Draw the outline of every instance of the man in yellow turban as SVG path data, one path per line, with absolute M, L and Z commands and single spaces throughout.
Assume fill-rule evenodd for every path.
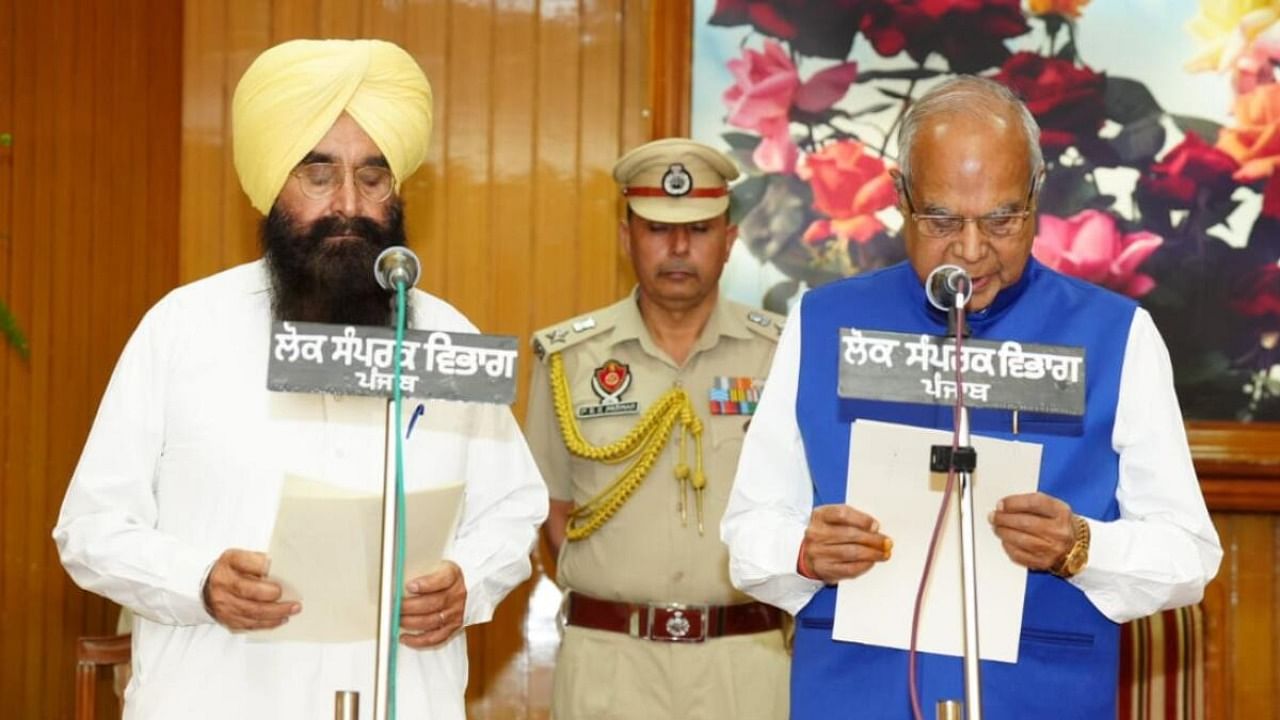
M 406 242 L 399 189 L 425 159 L 431 124 L 431 88 L 415 60 L 401 48 L 383 41 L 298 40 L 268 49 L 251 65 L 236 89 L 233 105 L 234 162 L 245 192 L 261 213 L 264 258 L 176 289 L 149 311 L 123 352 L 70 485 L 54 535 L 65 567 L 77 583 L 134 611 L 133 675 L 126 693 L 126 718 L 314 718 L 331 716 L 335 690 L 358 690 L 362 717 L 371 713 L 375 652 L 373 637 L 277 640 L 260 633 L 324 608 L 315 598 L 286 599 L 266 554 L 287 475 L 327 483 L 336 497 L 381 492 L 387 403 L 381 398 L 268 392 L 265 385 L 272 320 L 384 325 L 392 321 L 391 296 L 374 280 L 373 263 L 381 249 Z M 406 582 L 399 653 L 398 708 L 403 717 L 462 720 L 467 672 L 464 626 L 488 620 L 501 597 L 530 573 L 528 554 L 547 509 L 546 491 L 510 411 L 503 406 L 431 401 L 404 404 L 406 490 L 464 485 L 465 502 L 440 568 Z M 409 326 L 454 332 L 477 332 L 474 326 L 443 300 L 413 289 Z M 335 576 L 332 583 L 374 586 L 376 578 Z M 355 548 L 378 541 L 352 536 Z
M 232 109 L 234 163 L 243 187 L 254 207 L 266 215 L 262 235 L 274 292 L 273 300 L 277 319 L 358 324 L 388 324 L 390 310 L 386 292 L 378 286 L 371 269 L 377 254 L 388 246 L 406 244 L 398 189 L 425 159 L 431 128 L 431 89 L 414 58 L 394 44 L 376 40 L 340 41 L 297 40 L 274 47 L 261 55 L 246 72 L 235 91 Z

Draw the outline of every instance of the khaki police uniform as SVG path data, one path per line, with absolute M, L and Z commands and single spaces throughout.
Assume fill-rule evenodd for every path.
M 788 706 L 789 662 L 777 610 L 757 603 L 731 586 L 727 551 L 719 538 L 719 524 L 729 496 L 745 431 L 769 368 L 781 329 L 781 317 L 720 299 L 683 366 L 678 364 L 651 339 L 634 294 L 613 305 L 536 332 L 533 346 L 540 359 L 533 371 L 526 436 L 553 499 L 573 501 L 576 511 L 559 557 L 557 583 L 567 591 L 567 621 L 554 675 L 553 716 L 558 719 L 785 719 Z M 574 623 L 577 601 L 636 608 L 628 624 L 607 630 Z M 751 622 L 719 637 L 700 638 L 735 626 L 727 606 L 770 613 L 773 625 L 758 633 Z M 592 504 L 611 488 L 619 491 L 607 500 Z

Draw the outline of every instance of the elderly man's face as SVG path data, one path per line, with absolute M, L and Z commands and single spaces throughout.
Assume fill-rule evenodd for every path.
M 276 319 L 351 324 L 385 325 L 390 322 L 389 294 L 377 285 L 373 272 L 375 257 L 388 246 L 406 243 L 400 199 L 390 193 L 390 186 L 375 182 L 381 171 L 367 168 L 385 169 L 386 161 L 370 137 L 345 113 L 290 175 L 262 227 L 265 256 L 271 273 L 273 310 Z M 302 169 L 312 163 L 325 163 L 332 172 L 308 176 Z M 388 197 L 377 199 L 379 189 L 385 190 Z M 363 167 L 362 178 L 355 175 Z
M 726 214 L 703 221 L 687 223 L 666 223 L 649 220 L 630 212 L 629 217 L 622 223 L 619 236 L 623 251 L 631 260 L 642 297 L 668 310 L 684 310 L 696 307 L 715 292 L 738 228 L 730 224 Z
M 1000 290 L 1017 282 L 1026 267 L 1035 233 L 1033 185 L 1025 136 L 1016 118 L 980 118 L 962 114 L 939 116 L 920 127 L 910 167 L 912 175 L 909 186 L 900 181 L 899 206 L 905 218 L 903 233 L 910 262 L 922 281 L 940 264 L 954 264 L 966 269 L 974 280 L 974 294 L 968 308 L 981 311 L 991 304 Z M 937 233 L 937 227 L 948 223 L 923 224 L 929 221 L 912 220 L 912 208 L 917 216 L 1008 217 L 1031 209 L 1025 220 L 1013 220 L 1014 230 L 1005 236 L 985 232 L 981 222 L 966 221 L 955 233 Z
M 387 167 L 387 162 L 381 151 L 365 131 L 347 114 L 343 112 L 327 133 L 298 166 L 314 163 L 329 163 L 340 167 L 345 176 L 341 187 L 326 198 L 315 199 L 303 193 L 303 181 L 295 175 L 290 175 L 275 204 L 304 226 L 328 217 L 349 219 L 363 217 L 382 225 L 386 225 L 389 209 L 388 201 L 372 201 L 359 191 L 353 171 L 366 166 Z M 336 242 L 352 239 L 338 228 L 329 241 Z

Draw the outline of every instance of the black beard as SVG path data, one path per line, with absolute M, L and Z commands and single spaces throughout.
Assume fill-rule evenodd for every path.
M 377 255 L 388 247 L 405 244 L 402 205 L 398 198 L 390 200 L 386 226 L 367 217 L 343 218 L 332 216 L 320 218 L 307 227 L 299 227 L 292 216 L 275 205 L 261 224 L 261 240 L 271 280 L 272 315 L 275 321 L 317 322 L 335 324 L 389 326 L 393 320 L 393 294 L 377 285 L 373 270 Z M 340 235 L 355 236 L 342 240 L 329 240 Z

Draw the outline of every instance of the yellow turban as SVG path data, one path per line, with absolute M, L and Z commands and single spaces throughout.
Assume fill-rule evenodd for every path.
M 293 40 L 268 49 L 255 60 L 238 83 L 233 100 L 232 115 L 234 162 L 240 181 L 253 206 L 266 215 L 297 163 L 315 148 L 343 112 L 348 113 L 384 153 L 398 186 L 416 171 L 426 156 L 432 122 L 432 98 L 430 84 L 415 60 L 398 45 L 378 40 Z

